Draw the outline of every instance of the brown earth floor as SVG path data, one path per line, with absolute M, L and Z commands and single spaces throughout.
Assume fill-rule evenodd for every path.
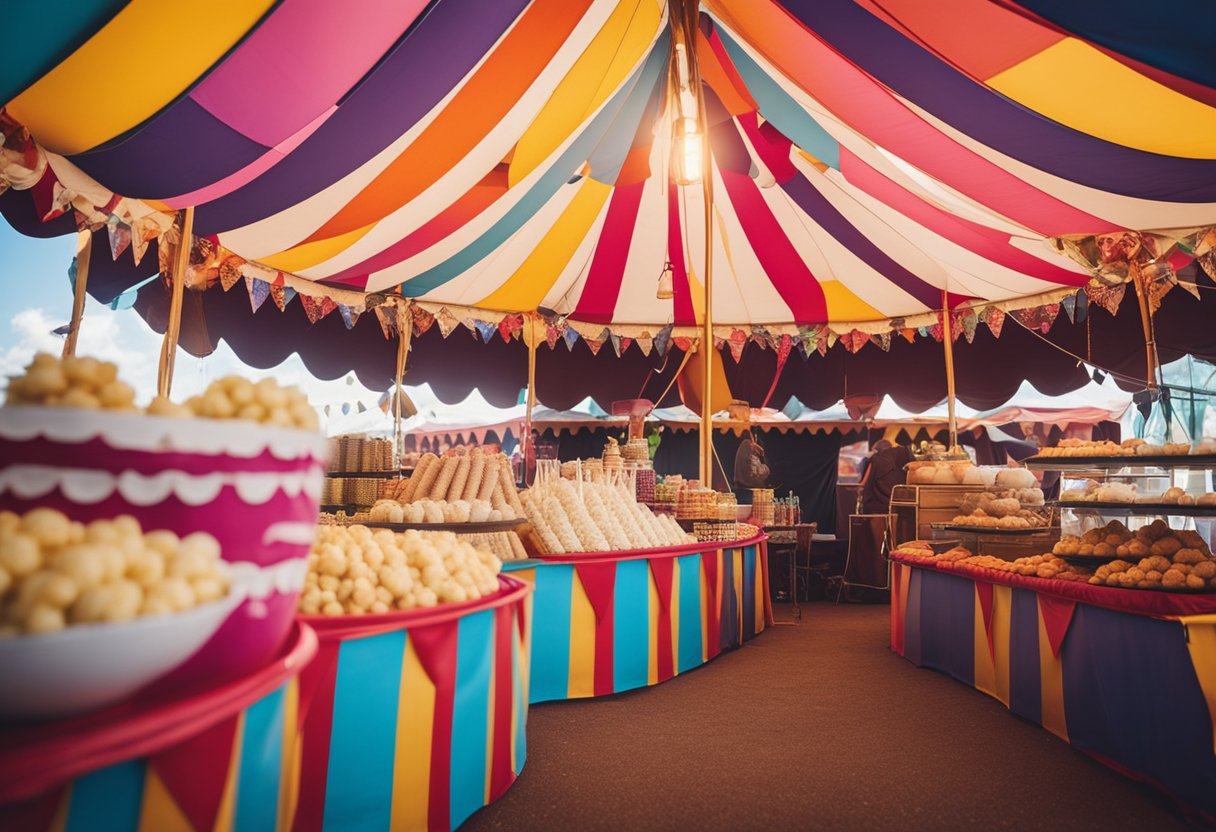
M 805 606 L 802 624 L 776 626 L 742 648 L 662 685 L 608 698 L 536 705 L 529 716 L 527 765 L 505 797 L 471 817 L 463 830 L 641 830 L 868 829 L 933 830 L 974 829 L 1167 830 L 1188 828 L 1159 795 L 1091 761 L 1038 726 L 1014 717 L 997 701 L 936 672 L 917 668 L 889 651 L 889 611 L 885 605 L 817 605 Z M 778 620 L 789 619 L 788 611 L 777 609 Z

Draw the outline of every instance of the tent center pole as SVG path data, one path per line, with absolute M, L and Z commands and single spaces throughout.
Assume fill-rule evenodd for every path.
M 945 354 L 947 389 L 949 451 L 954 451 L 958 446 L 958 438 L 956 416 L 956 397 L 952 326 L 947 289 L 942 289 L 942 329 Z
M 157 395 L 167 398 L 170 394 L 180 330 L 185 277 L 192 245 L 192 235 L 194 216 L 194 209 L 192 205 L 179 212 L 180 228 L 180 238 L 174 254 L 171 276 L 171 291 L 169 315 L 159 361 Z
M 393 402 L 394 429 L 393 434 L 393 455 L 394 465 L 399 469 L 401 465 L 401 453 L 403 444 L 401 403 L 402 383 L 406 370 L 406 363 L 412 340 L 413 324 L 413 314 L 407 309 L 402 321 L 401 307 L 397 307 L 399 335 L 396 354 Z
M 1157 364 L 1154 322 L 1144 276 L 1137 264 L 1132 263 L 1133 282 L 1136 293 L 1140 311 L 1145 340 L 1146 362 L 1146 389 L 1154 391 L 1157 387 Z

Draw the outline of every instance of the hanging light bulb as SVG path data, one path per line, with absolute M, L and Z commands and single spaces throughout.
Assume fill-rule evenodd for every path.
M 671 300 L 674 296 L 673 271 L 673 267 L 669 259 L 665 265 L 659 279 L 656 294 L 656 298 L 662 300 Z
M 672 168 L 675 180 L 679 185 L 691 185 L 700 181 L 702 173 L 702 156 L 703 140 L 694 119 L 686 117 L 676 120 L 673 131 L 672 158 Z

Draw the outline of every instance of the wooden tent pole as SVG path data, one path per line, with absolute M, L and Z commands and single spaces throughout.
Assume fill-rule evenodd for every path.
M 1133 282 L 1137 297 L 1145 339 L 1146 361 L 1146 388 L 1154 391 L 1157 387 L 1157 363 L 1154 322 L 1144 277 L 1137 264 L 1132 263 Z
M 530 449 L 535 456 L 535 449 L 532 445 L 532 433 L 533 413 L 536 402 L 536 366 L 539 337 L 535 329 L 537 322 L 534 316 L 530 313 L 525 316 L 524 329 L 525 340 L 528 351 L 528 368 L 524 430 L 524 434 L 522 438 L 523 454 L 525 461 L 525 469 L 524 476 L 527 476 L 526 463 Z
M 78 233 L 74 295 L 70 324 L 62 352 L 64 358 L 75 355 L 85 303 L 87 283 L 90 265 L 93 233 L 86 229 L 80 229 Z
M 958 445 L 958 440 L 956 416 L 956 399 L 952 325 L 947 291 L 943 288 L 942 293 L 943 325 L 943 341 L 945 349 L 947 389 L 949 450 L 953 451 Z
M 393 457 L 395 467 L 400 467 L 401 452 L 403 440 L 401 428 L 402 421 L 401 408 L 402 383 L 406 370 L 406 364 L 409 351 L 411 347 L 413 327 L 413 315 L 408 310 L 401 322 L 400 307 L 397 307 L 399 333 L 395 366 L 395 380 L 393 400 L 394 423 L 393 442 Z
M 180 226 L 179 242 L 175 251 L 171 275 L 171 294 L 169 316 L 163 341 L 158 370 L 158 396 L 168 397 L 171 389 L 177 347 L 179 338 L 184 289 L 185 272 L 188 267 L 191 248 L 194 216 L 194 208 L 190 206 L 179 212 Z

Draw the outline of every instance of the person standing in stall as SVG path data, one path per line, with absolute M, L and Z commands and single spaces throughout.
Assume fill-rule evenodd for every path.
M 906 483 L 906 473 L 905 466 L 913 460 L 909 446 L 893 444 L 887 440 L 879 440 L 867 466 L 862 480 L 861 501 L 861 509 L 863 514 L 884 514 L 888 512 L 891 495 L 895 486 Z

